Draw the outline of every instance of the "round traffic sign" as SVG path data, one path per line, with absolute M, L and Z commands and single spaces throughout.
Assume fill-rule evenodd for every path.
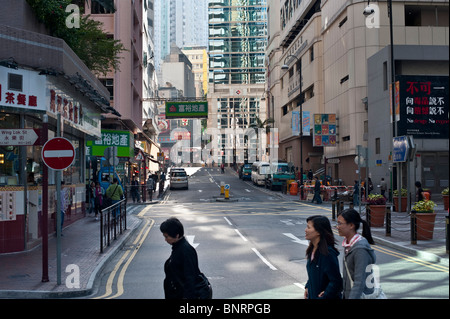
M 75 149 L 71 142 L 67 139 L 62 137 L 57 137 L 47 141 L 43 146 L 41 154 L 43 162 L 50 168 L 56 170 L 63 170 L 71 166 L 75 158 Z

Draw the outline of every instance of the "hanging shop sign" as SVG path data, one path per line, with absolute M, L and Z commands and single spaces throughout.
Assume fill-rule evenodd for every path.
M 167 119 L 180 118 L 208 118 L 208 102 L 206 101 L 184 102 L 180 102 L 168 101 L 165 104 L 165 116 Z
M 134 137 L 129 131 L 113 130 L 108 130 L 104 129 L 106 130 L 101 130 L 101 138 L 97 140 L 86 141 L 86 145 L 88 154 L 87 155 L 97 156 L 102 157 L 106 148 L 113 146 L 117 146 L 117 157 L 127 157 L 134 158 L 135 154 L 134 153 Z
M 94 110 L 93 107 L 88 107 L 88 102 L 84 103 L 82 100 L 75 97 L 70 93 L 66 92 L 55 85 L 49 82 L 47 90 L 47 103 L 48 107 L 47 110 L 50 115 L 57 116 L 59 113 L 66 123 L 75 128 L 89 135 L 96 137 L 101 137 L 101 124 L 99 112 Z
M 2 67 L 0 67 L 0 107 L 10 107 L 20 109 L 39 111 L 46 111 L 46 95 L 45 97 L 46 83 L 45 78 L 37 72 L 20 69 L 13 69 Z

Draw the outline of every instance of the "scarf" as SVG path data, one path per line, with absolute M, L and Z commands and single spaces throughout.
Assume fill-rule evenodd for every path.
M 345 237 L 342 243 L 343 248 L 344 247 L 346 254 L 352 246 L 357 242 L 362 239 L 362 236 L 360 234 L 356 233 L 352 238 L 348 244 Z

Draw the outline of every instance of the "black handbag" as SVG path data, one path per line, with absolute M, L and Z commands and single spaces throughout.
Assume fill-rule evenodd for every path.
M 212 299 L 213 291 L 212 292 L 212 287 L 209 281 L 206 276 L 202 273 L 200 273 L 198 277 L 198 281 L 195 287 L 198 295 L 199 299 Z

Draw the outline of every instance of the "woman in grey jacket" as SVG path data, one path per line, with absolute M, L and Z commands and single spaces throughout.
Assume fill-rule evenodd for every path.
M 376 256 L 370 244 L 374 244 L 369 227 L 366 221 L 362 220 L 358 212 L 353 209 L 346 209 L 338 216 L 337 223 L 339 235 L 345 237 L 342 244 L 345 252 L 343 264 L 343 291 L 345 299 L 360 299 L 363 294 L 372 294 L 374 291 L 373 284 L 367 285 L 371 280 L 367 280 L 369 276 L 373 276 L 372 272 L 372 268 L 367 266 L 376 263 Z M 362 236 L 357 232 L 361 224 L 363 225 Z

